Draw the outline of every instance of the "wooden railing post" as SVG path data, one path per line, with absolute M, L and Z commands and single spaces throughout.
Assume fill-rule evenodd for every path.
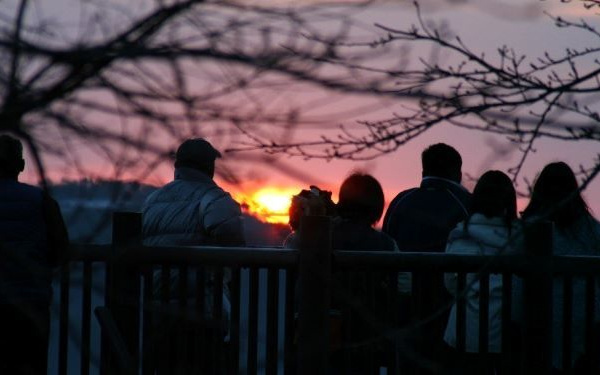
M 299 304 L 298 333 L 298 375 L 328 375 L 329 337 L 329 317 L 332 249 L 331 235 L 332 229 L 331 218 L 324 216 L 307 216 L 302 218 L 300 229 L 299 280 L 298 290 Z
M 523 309 L 524 315 L 523 338 L 523 374 L 550 374 L 552 366 L 552 276 L 546 269 L 542 268 L 536 271 L 524 275 L 523 283 L 524 303 Z M 534 258 L 534 263 L 538 258 L 544 265 L 543 258 L 552 256 L 553 241 L 552 236 L 553 228 L 552 223 L 546 221 L 527 225 L 525 229 L 525 252 Z
M 128 364 L 127 370 L 133 370 L 137 372 L 139 360 L 140 312 L 140 278 L 139 271 L 136 267 L 121 261 L 128 246 L 140 245 L 142 241 L 142 227 L 141 214 L 133 212 L 114 212 L 113 216 L 112 239 L 112 250 L 110 266 L 107 270 L 106 300 L 105 304 L 113 318 L 117 329 L 123 340 L 128 351 L 127 356 L 133 359 L 135 363 Z M 110 341 L 105 331 L 102 335 L 102 360 L 101 369 L 103 374 L 121 374 L 126 372 L 111 353 L 116 347 L 109 345 Z

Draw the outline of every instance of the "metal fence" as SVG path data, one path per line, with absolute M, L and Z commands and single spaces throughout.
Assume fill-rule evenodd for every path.
M 354 343 L 353 348 L 363 352 L 374 345 L 387 345 L 388 358 L 372 358 L 386 368 L 388 373 L 419 373 L 419 369 L 406 370 L 402 364 L 408 357 L 402 339 L 420 322 L 412 320 L 409 325 L 395 318 L 404 307 L 398 304 L 395 281 L 399 272 L 429 274 L 456 273 L 457 351 L 465 350 L 465 291 L 468 274 L 476 274 L 480 283 L 479 306 L 479 353 L 488 352 L 489 276 L 498 275 L 502 280 L 502 356 L 513 355 L 509 322 L 516 320 L 512 312 L 515 303 L 522 304 L 523 314 L 519 339 L 522 345 L 518 367 L 522 373 L 550 373 L 552 365 L 552 293 L 558 284 L 563 288 L 562 355 L 566 373 L 570 373 L 572 361 L 571 320 L 574 303 L 583 303 L 573 297 L 573 283 L 583 283 L 585 290 L 585 352 L 597 354 L 596 313 L 597 277 L 600 273 L 600 258 L 549 256 L 548 232 L 530 242 L 528 255 L 466 256 L 439 254 L 339 251 L 332 251 L 330 223 L 327 218 L 318 217 L 307 219 L 301 250 L 242 248 L 182 247 L 153 248 L 141 246 L 140 215 L 120 213 L 114 216 L 113 246 L 72 246 L 68 262 L 61 269 L 60 297 L 59 374 L 89 374 L 93 348 L 101 346 L 100 374 L 200 373 L 205 374 L 327 374 L 331 353 L 336 322 L 331 313 L 332 293 L 339 293 L 338 275 L 364 275 L 363 281 L 376 274 L 376 283 L 366 282 L 375 294 L 382 276 L 389 281 L 385 289 L 386 297 L 367 302 L 349 303 L 348 310 L 358 311 L 354 316 L 372 316 L 373 338 Z M 72 279 L 70 272 L 77 263 L 82 267 L 82 305 L 80 313 L 81 327 L 74 327 L 69 300 Z M 92 309 L 93 272 L 97 263 L 104 265 L 104 304 Z M 70 368 L 68 341 L 74 330 L 80 332 L 79 368 Z M 512 293 L 515 277 L 522 282 L 524 299 L 514 302 Z M 102 334 L 98 339 L 90 333 L 94 318 L 99 322 Z M 346 338 L 352 318 L 347 315 L 341 329 Z M 345 365 L 352 366 L 351 356 Z M 420 290 L 412 290 L 413 298 Z M 230 306 L 222 301 L 228 298 Z

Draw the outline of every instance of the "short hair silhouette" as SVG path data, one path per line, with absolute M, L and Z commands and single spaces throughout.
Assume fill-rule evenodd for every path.
M 380 218 L 383 212 L 384 204 L 384 194 L 380 184 L 375 178 L 368 174 L 354 173 L 344 180 L 340 188 L 339 197 L 339 201 L 337 206 L 339 217 L 362 220 L 366 220 L 370 225 L 374 225 Z
M 571 225 L 581 216 L 589 213 L 589 209 L 582 196 L 579 190 L 579 185 L 572 169 L 565 162 L 554 162 L 545 166 L 537 178 L 534 185 L 530 201 L 528 205 L 522 214 L 523 218 L 529 218 L 533 216 L 545 216 L 556 224 L 558 227 L 565 228 Z
M 21 142 L 17 139 L 11 136 L 5 134 L 0 136 L 0 175 L 7 177 L 16 177 L 24 169 L 23 148 Z
M 423 177 L 429 176 L 445 178 L 458 182 L 460 182 L 462 178 L 461 167 L 462 169 L 462 159 L 459 153 L 452 147 L 443 143 L 438 143 L 429 146 L 423 151 L 421 156 Z
M 489 218 L 494 217 L 501 217 L 509 229 L 511 226 L 511 222 L 517 218 L 517 214 L 516 193 L 511 179 L 503 172 L 496 170 L 492 170 L 484 173 L 479 179 L 474 189 L 472 197 L 471 214 L 479 213 L 484 215 Z

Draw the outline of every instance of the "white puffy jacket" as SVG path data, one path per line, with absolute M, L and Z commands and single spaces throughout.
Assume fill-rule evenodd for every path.
M 241 246 L 245 244 L 243 232 L 243 225 L 240 207 L 229 194 L 222 189 L 209 177 L 201 172 L 194 169 L 184 167 L 175 169 L 175 180 L 148 196 L 143 207 L 143 234 L 144 244 L 148 246 L 188 246 L 201 245 L 224 246 Z M 228 289 L 229 275 L 226 271 L 224 280 L 223 303 L 223 311 L 225 319 L 229 321 L 230 306 Z M 211 276 L 207 275 L 205 299 L 205 313 L 209 316 L 212 312 L 213 295 L 210 285 L 212 285 Z M 171 295 L 175 296 L 179 279 L 177 272 L 172 271 L 170 276 L 171 282 Z M 157 271 L 154 278 L 154 294 L 158 295 L 160 288 L 160 276 Z M 192 297 L 195 284 L 195 272 L 188 281 L 190 297 Z
M 143 230 L 144 244 L 151 246 L 195 245 L 238 246 L 244 245 L 243 227 L 240 206 L 232 198 L 230 194 L 221 189 L 212 179 L 201 172 L 193 169 L 184 167 L 175 169 L 175 180 L 148 196 L 143 208 Z
M 450 234 L 445 253 L 452 254 L 475 255 L 494 255 L 515 253 L 522 248 L 522 231 L 518 225 L 513 225 L 510 233 L 502 218 L 490 218 L 478 213 L 471 215 L 466 232 L 464 228 L 464 222 L 459 224 Z M 502 321 L 501 317 L 502 303 L 502 276 L 492 274 L 489 278 L 488 350 L 492 353 L 498 353 L 501 349 L 501 333 Z M 478 352 L 479 346 L 479 297 L 480 285 L 477 274 L 467 274 L 466 283 L 469 288 L 466 295 L 466 352 Z M 450 346 L 455 347 L 457 338 L 456 327 L 456 304 L 451 310 L 445 334 L 444 339 Z M 456 294 L 456 273 L 446 273 L 445 278 L 446 287 L 451 294 Z

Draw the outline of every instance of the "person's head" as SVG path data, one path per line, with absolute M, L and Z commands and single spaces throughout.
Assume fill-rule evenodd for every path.
M 583 214 L 589 213 L 589 210 L 579 191 L 579 186 L 574 173 L 570 167 L 564 162 L 554 162 L 545 166 L 537 178 L 534 185 L 530 201 L 523 213 L 524 218 L 535 216 L 546 216 L 559 227 L 567 227 Z
M 504 172 L 493 170 L 484 173 L 479 179 L 474 189 L 472 197 L 471 214 L 477 213 L 482 214 L 489 218 L 496 217 L 503 218 L 509 229 L 511 222 L 517 218 L 516 193 L 511 180 Z
M 339 201 L 337 206 L 339 217 L 348 218 L 354 220 L 365 221 L 372 226 L 379 220 L 383 212 L 384 204 L 384 194 L 380 184 L 375 178 L 368 174 L 354 173 L 344 180 L 340 188 L 339 197 Z
M 19 174 L 24 170 L 23 148 L 21 143 L 19 140 L 8 135 L 0 135 L 0 178 L 4 178 L 17 179 Z
M 329 191 L 322 190 L 315 186 L 310 186 L 310 190 L 303 190 L 298 194 L 293 196 L 288 212 L 289 218 L 289 226 L 295 231 L 299 229 L 301 217 L 313 213 L 309 212 L 312 206 L 318 205 L 322 210 L 324 215 L 329 216 L 333 216 L 335 213 L 336 207 L 331 198 L 332 193 Z
M 213 147 L 209 142 L 201 138 L 195 138 L 193 139 L 189 139 L 183 142 L 176 151 L 175 159 L 175 168 L 179 168 L 183 167 L 192 168 L 200 171 L 212 178 L 214 176 L 215 164 L 215 159 L 221 157 L 220 152 Z
M 439 143 L 428 146 L 421 154 L 422 168 L 422 173 L 423 177 L 431 176 L 445 178 L 460 183 L 462 178 L 462 174 L 461 170 L 462 164 L 462 160 L 460 154 L 452 147 L 443 143 Z

